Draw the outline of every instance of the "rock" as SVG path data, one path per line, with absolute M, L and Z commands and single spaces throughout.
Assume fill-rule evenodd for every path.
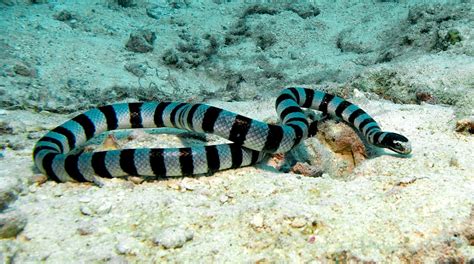
M 107 264 L 127 264 L 129 263 L 124 257 L 120 256 L 112 256 L 107 262 Z
M 63 22 L 72 20 L 74 17 L 74 15 L 70 12 L 66 10 L 62 10 L 60 11 L 54 15 L 54 18 L 59 21 L 61 21 Z
M 92 234 L 96 232 L 97 232 L 97 227 L 93 225 L 94 224 L 87 222 L 83 222 L 80 227 L 77 228 L 77 232 L 81 235 L 84 236 Z
M 131 73 L 137 77 L 144 77 L 147 71 L 147 66 L 143 64 L 135 63 L 128 63 L 130 64 L 126 64 L 124 67 L 127 71 Z
M 18 193 L 19 192 L 21 188 L 21 184 L 16 178 L 10 177 L 4 177 L 0 182 L 0 211 L 4 210 L 8 205 L 8 204 L 17 199 Z
M 288 4 L 287 9 L 295 13 L 299 16 L 304 19 L 317 16 L 321 13 L 320 9 L 312 4 L 313 3 L 299 3 L 295 2 L 295 3 Z
M 140 184 L 144 182 L 144 178 L 135 176 L 132 176 L 128 177 L 128 180 L 135 184 Z
M 224 203 L 228 201 L 229 199 L 229 197 L 227 195 L 223 194 L 224 195 L 221 195 L 219 199 L 221 203 Z
M 290 224 L 291 227 L 298 228 L 304 227 L 306 225 L 306 221 L 302 218 L 295 218 Z
M 16 211 L 11 211 L 0 214 L 0 238 L 11 238 L 16 236 L 23 230 L 27 223 L 27 219 L 25 215 Z
M 136 6 L 136 1 L 134 0 L 117 0 L 117 4 L 123 7 L 128 8 L 126 7 L 131 7 Z
M 153 240 L 153 241 L 156 245 L 160 245 L 167 249 L 172 248 L 177 248 L 181 247 L 188 241 L 192 240 L 194 235 L 193 232 L 182 227 L 171 227 L 161 230 L 161 231 Z
M 255 215 L 252 219 L 250 223 L 251 226 L 255 228 L 259 228 L 263 227 L 264 221 L 263 216 L 260 214 L 256 214 L 258 215 Z
M 110 213 L 111 209 L 112 209 L 112 205 L 107 203 L 105 204 L 103 204 L 97 208 L 96 213 L 100 215 L 104 215 Z
M 36 71 L 32 68 L 24 63 L 18 62 L 13 66 L 13 70 L 16 74 L 21 75 L 27 77 L 35 77 L 36 75 Z
M 89 216 L 93 214 L 93 212 L 89 207 L 85 206 L 81 206 L 80 208 L 80 212 L 84 215 L 88 215 Z
M 153 44 L 156 38 L 156 34 L 150 30 L 141 30 L 130 34 L 129 40 L 128 40 L 126 44 L 126 48 L 131 51 L 141 53 L 145 53 L 153 51 Z
M 87 203 L 91 202 L 91 198 L 90 198 L 86 196 L 83 196 L 79 198 L 79 202 L 82 203 Z

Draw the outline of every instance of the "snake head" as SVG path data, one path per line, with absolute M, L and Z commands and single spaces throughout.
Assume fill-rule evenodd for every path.
M 396 133 L 388 132 L 383 138 L 381 144 L 382 146 L 391 150 L 397 153 L 406 155 L 407 154 L 408 154 L 412 151 L 411 144 L 407 138 L 402 135 Z

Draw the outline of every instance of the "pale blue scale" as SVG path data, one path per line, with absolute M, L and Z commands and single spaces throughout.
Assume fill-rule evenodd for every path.
M 316 91 L 315 90 L 313 99 L 312 101 L 311 108 L 316 109 L 318 109 L 324 97 L 325 93 L 323 92 Z
M 92 109 L 84 113 L 93 123 L 95 128 L 95 134 L 98 134 L 103 132 L 107 130 L 107 121 L 105 116 L 99 109 L 95 108 L 96 109 Z
M 139 175 L 153 175 L 153 171 L 150 164 L 150 151 L 152 151 L 148 148 L 139 148 L 141 149 L 136 149 L 134 155 L 134 164 L 136 168 Z
M 173 102 L 168 105 L 168 107 L 167 105 L 163 111 L 162 118 L 163 116 L 163 122 L 165 127 L 174 127 L 172 124 L 170 119 L 171 113 L 173 110 L 178 104 L 177 102 Z
M 79 123 L 73 120 L 69 120 L 69 121 L 60 126 L 72 132 L 75 138 L 75 147 L 80 145 L 84 143 L 86 141 L 86 137 L 84 129 Z
M 371 127 L 378 127 L 378 124 L 376 122 L 372 122 L 367 124 L 363 127 L 362 134 L 367 136 L 369 135 L 366 135 L 366 131 Z
M 298 104 L 303 104 L 306 100 L 306 91 L 305 93 L 304 89 L 298 88 L 296 88 L 297 94 L 298 92 L 299 100 Z M 287 90 L 289 94 L 291 94 L 294 99 L 296 100 L 297 99 L 293 97 L 295 96 L 289 91 L 291 90 Z
M 218 151 L 218 154 L 220 158 L 220 169 L 227 169 L 232 167 L 232 163 L 230 147 L 231 146 L 223 144 L 225 145 L 217 145 L 216 147 Z
M 112 151 L 107 151 L 104 161 L 105 161 L 105 165 L 108 171 L 113 175 L 126 175 L 126 173 L 121 169 L 120 162 L 120 155 L 121 151 L 119 150 L 110 150 Z
M 265 123 L 256 120 L 252 120 L 247 136 L 244 142 L 246 146 L 259 150 L 263 149 L 268 133 L 268 125 Z
M 277 106 L 276 110 L 279 116 L 287 107 L 294 106 L 298 107 L 299 106 L 294 100 L 290 99 L 286 99 L 282 101 L 281 101 L 279 105 Z
M 348 106 L 343 112 L 341 116 L 343 117 L 341 118 L 347 122 L 348 122 L 348 120 L 351 114 L 355 111 L 359 109 L 360 108 L 355 105 L 352 104 Z
M 155 127 L 154 119 L 154 115 L 156 108 L 158 105 L 159 104 L 155 102 L 152 102 L 148 103 L 144 103 L 141 108 L 141 115 L 143 127 L 147 128 L 151 128 Z
M 172 176 L 177 176 L 181 175 L 181 171 L 179 159 L 180 154 L 179 149 L 175 148 L 165 148 L 163 154 L 164 158 L 164 162 L 166 169 L 167 175 Z
M 118 128 L 121 129 L 125 129 L 130 128 L 130 114 L 128 104 L 120 103 L 122 104 L 113 105 L 113 108 L 116 114 L 117 119 L 118 123 Z
M 235 113 L 227 111 L 221 111 L 214 125 L 214 134 L 218 135 L 225 138 L 229 138 L 231 129 L 234 123 L 237 116 Z
M 188 129 L 198 132 L 204 132 L 204 130 L 202 128 L 203 123 L 202 122 L 205 113 L 209 107 L 210 106 L 204 105 L 200 105 L 196 110 L 194 116 L 193 114 L 192 121 L 193 127 Z
M 94 182 L 94 177 L 95 173 L 92 167 L 91 161 L 92 159 L 92 153 L 84 153 L 80 155 L 78 161 L 78 165 L 79 171 L 86 179 L 87 180 L 91 182 Z
M 65 161 L 66 155 L 56 155 L 52 162 L 52 168 L 54 172 L 62 182 L 71 181 L 73 180 L 67 173 L 65 169 Z
M 336 96 L 328 103 L 327 110 L 329 111 L 327 112 L 334 115 L 337 108 L 340 104 L 341 103 L 346 100 Z
M 206 153 L 205 148 L 204 146 L 197 146 L 192 148 L 194 171 L 195 174 L 203 174 L 208 172 L 207 161 Z
M 281 153 L 289 151 L 293 146 L 294 142 L 295 134 L 294 129 L 288 126 L 284 125 L 282 125 L 283 131 L 283 137 L 281 141 L 277 150 L 277 153 Z M 307 130 L 306 132 L 305 131 L 307 137 Z M 305 137 L 305 135 L 302 136 Z
M 354 121 L 354 125 L 357 129 L 359 127 L 360 123 L 364 121 L 364 120 L 369 118 L 371 117 L 367 114 L 365 113 L 357 117 Z

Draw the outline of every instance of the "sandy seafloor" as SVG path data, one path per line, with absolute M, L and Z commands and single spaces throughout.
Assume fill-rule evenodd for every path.
M 472 1 L 317 1 L 295 4 L 261 4 L 220 1 L 30 1 L 2 0 L 0 4 L 0 234 L 0 263 L 187 263 L 191 262 L 244 263 L 361 262 L 392 263 L 474 263 L 474 130 L 455 131 L 456 123 L 462 120 L 469 126 L 474 122 L 474 12 Z M 36 140 L 50 129 L 88 108 L 109 103 L 151 100 L 171 100 L 209 103 L 256 119 L 276 122 L 274 101 L 280 89 L 287 86 L 301 86 L 324 90 L 348 98 L 371 114 L 385 130 L 398 132 L 411 139 L 413 151 L 407 158 L 370 147 L 366 157 L 354 169 L 324 141 L 323 135 L 309 140 L 288 157 L 311 164 L 318 172 L 316 177 L 278 171 L 278 157 L 256 166 L 219 172 L 211 176 L 165 179 L 143 182 L 136 179 L 102 180 L 102 188 L 91 184 L 40 182 L 41 176 L 32 163 L 31 150 Z M 162 147 L 182 145 L 184 140 L 161 134 L 135 133 L 119 136 L 120 147 Z M 328 131 L 339 130 L 338 124 L 328 122 Z M 137 41 L 127 46 L 131 33 L 138 35 Z M 215 137 L 208 137 L 211 143 L 220 142 Z M 138 30 L 148 30 L 143 36 Z

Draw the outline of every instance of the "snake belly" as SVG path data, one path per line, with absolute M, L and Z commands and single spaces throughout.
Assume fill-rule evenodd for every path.
M 50 179 L 60 182 L 75 181 L 79 182 L 95 181 L 95 175 L 107 178 L 118 177 L 129 175 L 163 177 L 211 174 L 217 171 L 251 165 L 257 163 L 268 153 L 283 153 L 290 150 L 308 137 L 309 124 L 301 108 L 311 108 L 339 118 L 349 123 L 363 135 L 369 143 L 382 148 L 388 148 L 400 154 L 409 154 L 411 150 L 410 142 L 403 136 L 395 133 L 382 131 L 376 121 L 361 108 L 339 97 L 320 91 L 304 88 L 291 87 L 282 90 L 276 101 L 276 109 L 281 121 L 281 125 L 269 124 L 222 109 L 204 104 L 197 104 L 178 102 L 143 102 L 114 104 L 91 109 L 69 120 L 50 131 L 38 140 L 33 151 L 33 159 L 38 169 Z M 121 129 L 152 128 L 169 127 L 214 134 L 233 141 L 227 144 L 173 148 L 148 148 L 126 149 L 92 152 L 72 151 L 102 132 Z

